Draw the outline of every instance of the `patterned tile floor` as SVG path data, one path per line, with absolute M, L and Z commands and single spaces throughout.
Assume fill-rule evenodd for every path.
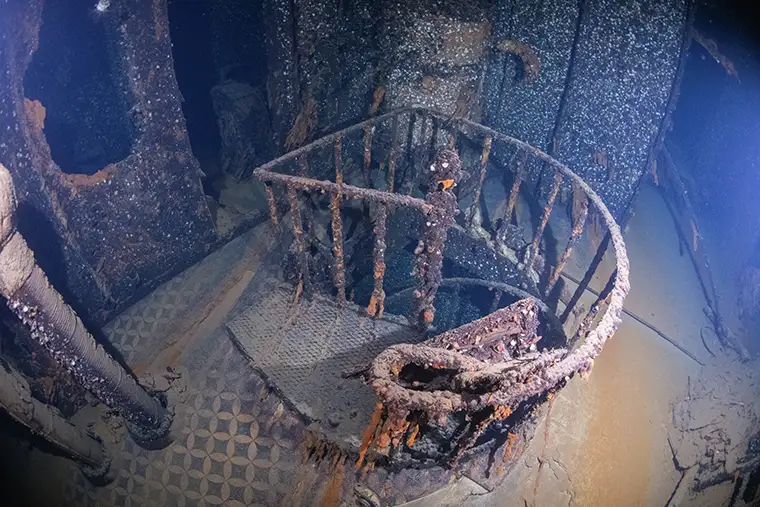
M 339 492 L 350 492 L 359 479 L 379 495 L 385 506 L 402 503 L 433 491 L 448 481 L 451 474 L 439 470 L 424 472 L 410 470 L 391 475 L 377 469 L 363 478 L 356 476 L 352 460 L 345 460 L 345 468 L 330 461 L 304 463 L 300 446 L 307 428 L 266 386 L 231 340 L 223 326 L 250 304 L 262 279 L 272 275 L 265 269 L 260 268 L 222 324 L 190 346 L 183 354 L 178 368 L 188 382 L 177 412 L 182 421 L 180 435 L 169 447 L 159 451 L 144 450 L 127 438 L 112 467 L 117 478 L 107 486 L 95 487 L 72 465 L 64 504 L 74 507 L 107 506 L 268 506 L 337 505 L 337 501 L 325 503 L 332 483 Z M 247 233 L 163 285 L 115 319 L 104 331 L 129 365 L 146 364 L 166 343 L 167 339 L 213 300 L 221 281 L 240 265 L 250 263 L 250 252 L 261 243 L 261 235 L 270 232 L 265 228 Z M 268 258 L 278 260 L 282 253 L 273 251 Z
M 266 506 L 279 505 L 292 482 L 295 466 L 301 461 L 297 454 L 297 445 L 302 428 L 297 420 L 287 412 L 278 398 L 269 395 L 261 380 L 251 373 L 244 360 L 226 336 L 217 336 L 218 343 L 198 351 L 192 363 L 211 365 L 204 371 L 190 375 L 183 415 L 185 422 L 181 435 L 172 445 L 161 451 L 145 451 L 128 439 L 115 466 L 119 468 L 116 481 L 103 488 L 95 488 L 80 474 L 75 472 L 71 482 L 70 504 L 82 506 L 166 506 L 245 505 Z

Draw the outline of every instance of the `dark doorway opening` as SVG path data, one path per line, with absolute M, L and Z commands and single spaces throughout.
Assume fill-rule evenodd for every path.
M 217 76 L 212 50 L 211 11 L 213 2 L 194 0 L 173 0 L 168 3 L 168 12 L 175 73 L 182 96 L 182 106 L 192 150 L 207 177 L 214 178 L 220 171 L 219 161 L 220 139 L 216 117 L 211 98 L 211 89 L 216 84 Z
M 121 71 L 120 62 L 109 49 L 112 42 L 107 32 L 109 28 L 93 10 L 93 3 L 63 0 L 46 0 L 43 9 L 38 48 L 25 75 L 24 87 L 27 98 L 40 101 L 46 109 L 44 131 L 54 162 L 67 174 L 93 174 L 111 163 L 117 162 L 129 155 L 136 135 L 134 127 L 128 113 L 131 102 L 125 86 L 126 80 Z
M 249 177 L 254 167 L 270 159 L 272 154 L 269 113 L 266 88 L 267 66 L 263 4 L 262 0 L 169 0 L 168 9 L 174 66 L 178 84 L 183 97 L 183 109 L 192 150 L 205 174 L 204 187 L 219 235 L 233 234 L 265 201 L 255 182 Z

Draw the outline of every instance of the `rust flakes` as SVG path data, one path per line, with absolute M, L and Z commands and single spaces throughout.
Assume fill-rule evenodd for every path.
M 345 477 L 345 466 L 346 457 L 340 453 L 336 453 L 332 460 L 330 478 L 324 494 L 322 498 L 321 507 L 337 507 L 340 501 Z
M 370 424 L 365 428 L 362 439 L 359 452 L 359 457 L 356 463 L 356 468 L 360 469 L 364 462 L 365 456 L 374 438 L 377 429 L 381 421 L 383 413 L 383 403 L 377 403 L 375 411 L 373 413 Z
M 64 183 L 71 191 L 75 197 L 84 188 L 91 187 L 109 180 L 113 175 L 116 172 L 117 166 L 113 164 L 108 164 L 106 167 L 91 175 L 79 174 L 67 174 L 61 173 L 61 179 Z
M 24 104 L 26 113 L 33 126 L 39 131 L 44 130 L 44 124 L 46 117 L 46 109 L 39 100 L 31 100 L 27 98 L 24 98 Z
M 412 447 L 418 435 L 420 428 L 419 424 L 415 424 L 408 438 L 406 443 L 407 447 Z

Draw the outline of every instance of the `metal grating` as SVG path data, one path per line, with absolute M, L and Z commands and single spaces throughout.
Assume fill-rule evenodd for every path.
M 309 419 L 319 422 L 326 433 L 352 445 L 359 445 L 361 432 L 370 418 L 376 403 L 375 393 L 359 379 L 341 379 L 341 373 L 371 360 L 386 347 L 398 343 L 419 341 L 418 333 L 397 317 L 387 316 L 377 320 L 365 316 L 357 306 L 349 303 L 342 309 L 328 299 L 316 296 L 310 301 L 293 302 L 294 292 L 292 287 L 270 283 L 271 290 L 262 290 L 250 307 L 228 325 L 229 330 L 254 365 L 299 413 Z

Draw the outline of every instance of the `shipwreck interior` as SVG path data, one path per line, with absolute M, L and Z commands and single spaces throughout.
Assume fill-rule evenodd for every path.
M 760 106 L 760 69 L 753 25 L 744 2 L 575 0 L 505 1 L 98 0 L 11 0 L 0 3 L 0 426 L 0 482 L 7 505 L 437 506 L 760 505 L 760 263 L 756 197 L 757 126 L 748 106 Z

